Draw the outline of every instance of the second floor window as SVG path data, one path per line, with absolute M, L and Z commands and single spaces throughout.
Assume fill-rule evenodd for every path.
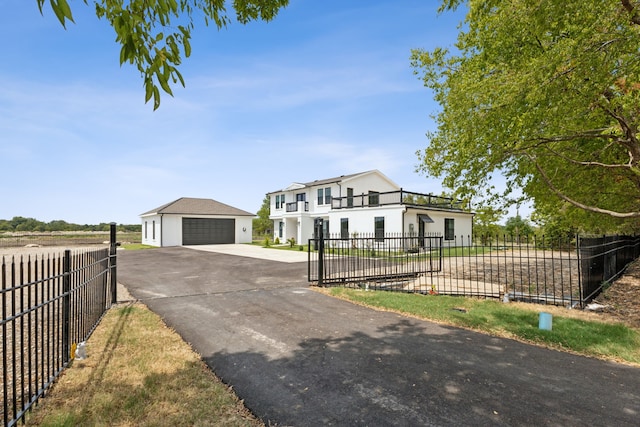
M 276 204 L 276 209 L 280 209 L 280 208 L 284 207 L 285 203 L 285 195 L 283 194 L 279 195 L 276 195 L 276 200 L 275 198 Z
M 317 191 L 317 205 L 330 204 L 332 199 L 331 196 L 331 189 L 332 188 L 329 187 L 325 188 L 319 188 Z
M 369 191 L 368 196 L 368 202 L 369 206 L 375 206 L 379 205 L 379 193 L 374 191 Z

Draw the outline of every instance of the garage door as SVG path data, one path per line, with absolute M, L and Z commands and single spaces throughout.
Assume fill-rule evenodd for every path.
M 235 243 L 235 219 L 189 218 L 182 218 L 183 245 L 221 244 Z

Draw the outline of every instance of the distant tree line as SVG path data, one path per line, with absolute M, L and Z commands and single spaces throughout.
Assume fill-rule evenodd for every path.
M 102 223 L 95 225 L 84 225 L 69 223 L 63 220 L 54 220 L 47 223 L 33 218 L 28 218 L 17 216 L 9 220 L 0 219 L 0 232 L 43 232 L 66 231 L 103 231 L 108 232 L 110 229 L 110 223 Z M 141 232 L 141 224 L 135 224 L 129 225 L 119 224 L 116 231 L 135 232 Z

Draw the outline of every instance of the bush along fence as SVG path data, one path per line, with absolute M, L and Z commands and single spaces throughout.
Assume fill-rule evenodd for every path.
M 640 237 L 612 236 L 593 238 L 575 236 L 552 239 L 534 236 L 458 236 L 446 241 L 442 236 L 390 235 L 361 235 L 357 236 L 332 236 L 309 240 L 308 263 L 308 280 L 320 286 L 340 286 L 419 293 L 469 296 L 583 307 L 623 271 L 626 266 L 640 255 Z
M 2 398 L 1 417 L 5 426 L 14 426 L 39 399 L 63 370 L 75 357 L 79 345 L 78 356 L 82 353 L 83 342 L 87 340 L 108 308 L 117 301 L 116 288 L 116 260 L 115 223 L 111 229 L 109 247 L 79 252 L 67 250 L 63 252 L 7 259 L 2 256 L 0 299 L 2 314 L 1 332 Z

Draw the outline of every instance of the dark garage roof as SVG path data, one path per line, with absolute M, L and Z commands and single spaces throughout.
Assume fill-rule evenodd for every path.
M 183 197 L 176 200 L 144 213 L 140 215 L 143 216 L 157 214 L 172 214 L 195 215 L 214 215 L 237 216 L 256 216 L 255 214 L 239 209 L 212 199 L 192 198 Z

